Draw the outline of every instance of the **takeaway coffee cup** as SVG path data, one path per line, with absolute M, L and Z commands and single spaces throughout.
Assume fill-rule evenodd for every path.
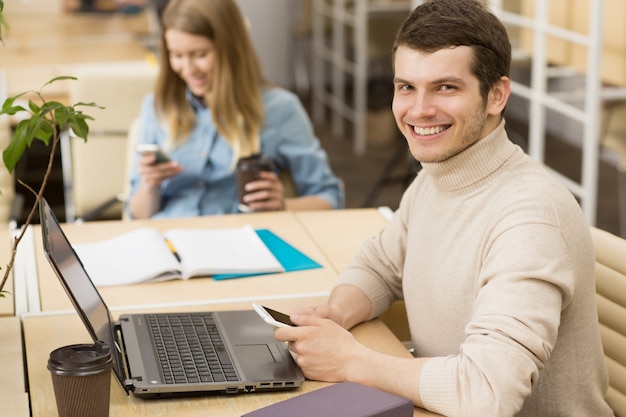
M 245 185 L 249 182 L 256 180 L 260 171 L 273 171 L 275 167 L 273 161 L 269 158 L 261 154 L 255 154 L 249 157 L 239 159 L 237 166 L 237 184 L 238 192 L 239 210 L 243 212 L 249 212 L 252 210 L 243 202 L 243 198 L 246 193 L 245 189 Z
M 51 373 L 58 413 L 59 417 L 109 417 L 109 411 L 112 358 L 109 346 L 103 342 L 99 341 L 93 344 L 79 344 L 62 347 L 51 352 L 48 363 L 48 368 Z

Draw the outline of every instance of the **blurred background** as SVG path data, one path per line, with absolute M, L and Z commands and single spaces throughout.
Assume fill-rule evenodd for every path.
M 485 1 L 506 24 L 514 49 L 512 77 L 513 95 L 506 110 L 507 128 L 511 138 L 564 182 L 579 201 L 590 223 L 616 234 L 626 236 L 626 107 L 624 103 L 626 78 L 626 2 L 619 0 L 592 1 L 588 0 L 501 0 Z M 125 188 L 128 140 L 143 95 L 150 90 L 157 70 L 155 57 L 160 34 L 159 15 L 167 0 L 5 0 L 6 29 L 4 46 L 0 50 L 0 99 L 30 90 L 37 90 L 51 78 L 65 74 L 77 77 L 77 81 L 63 80 L 46 86 L 41 95 L 47 100 L 95 102 L 107 108 L 96 113 L 88 144 L 67 137 L 58 156 L 46 196 L 62 220 L 72 222 L 108 202 L 118 201 L 95 215 L 94 219 L 119 218 Z M 268 80 L 297 93 L 311 115 L 317 135 L 327 151 L 334 171 L 345 182 L 347 207 L 397 206 L 402 193 L 419 169 L 396 128 L 390 108 L 392 96 L 390 48 L 397 29 L 404 18 L 420 1 L 388 0 L 236 0 L 250 22 L 251 35 Z M 16 177 L 36 187 L 46 163 L 46 150 L 34 145 L 13 176 L 4 173 L 0 183 L 0 219 L 7 218 L 16 193 L 28 201 L 30 194 L 14 182 Z M 4 147 L 17 120 L 0 120 L 0 144 Z

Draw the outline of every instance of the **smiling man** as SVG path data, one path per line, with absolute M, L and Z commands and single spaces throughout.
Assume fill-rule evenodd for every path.
M 599 334 L 595 301 L 594 258 L 590 234 L 579 205 L 567 189 L 508 139 L 502 114 L 510 94 L 511 47 L 503 24 L 476 0 L 434 0 L 417 7 L 401 26 L 393 46 L 394 86 L 393 113 L 413 155 L 424 167 L 404 194 L 399 208 L 385 229 L 365 242 L 350 266 L 341 275 L 326 305 L 307 309 L 290 317 L 298 327 L 276 329 L 276 338 L 289 344 L 307 378 L 329 381 L 352 380 L 413 399 L 414 404 L 447 416 L 507 417 L 613 416 L 604 398 L 607 388 L 607 377 Z M 356 342 L 346 329 L 383 313 L 394 301 L 404 299 L 416 358 L 397 358 L 374 351 Z

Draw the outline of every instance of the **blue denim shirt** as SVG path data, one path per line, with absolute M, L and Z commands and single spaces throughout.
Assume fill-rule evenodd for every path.
M 143 101 L 136 143 L 155 143 L 162 146 L 171 158 L 179 162 L 186 169 L 180 174 L 161 183 L 161 209 L 152 218 L 179 217 L 234 213 L 238 212 L 236 178 L 231 162 L 233 155 L 232 148 L 218 132 L 211 118 L 211 109 L 204 107 L 189 95 L 189 100 L 196 110 L 197 123 L 184 145 L 171 149 L 165 149 L 167 136 L 155 113 L 153 94 L 149 94 Z M 260 136 L 262 152 L 273 160 L 279 172 L 286 171 L 290 173 L 299 196 L 312 195 L 322 198 L 334 208 L 344 208 L 344 195 L 340 180 L 332 173 L 327 156 L 314 134 L 312 125 L 304 108 L 295 94 L 280 88 L 264 89 L 262 98 L 265 112 L 265 119 Z M 138 155 L 133 162 L 130 175 L 131 187 L 130 194 L 134 195 L 140 181 L 138 166 Z

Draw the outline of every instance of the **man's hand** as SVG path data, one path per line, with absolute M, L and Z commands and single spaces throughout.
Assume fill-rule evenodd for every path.
M 297 355 L 295 360 L 302 369 L 305 376 L 310 379 L 331 382 L 337 382 L 351 380 L 352 373 L 358 368 L 357 364 L 367 360 L 369 349 L 356 341 L 351 333 L 330 319 L 317 317 L 313 315 L 304 315 L 296 314 L 289 317 L 298 327 L 284 328 L 277 328 L 274 335 L 278 341 L 288 342 L 288 348 Z
M 331 320 L 343 327 L 343 323 L 344 321 L 342 312 L 338 309 L 334 307 L 327 305 L 316 306 L 308 307 L 300 311 L 296 311 L 296 315 L 308 315 Z

